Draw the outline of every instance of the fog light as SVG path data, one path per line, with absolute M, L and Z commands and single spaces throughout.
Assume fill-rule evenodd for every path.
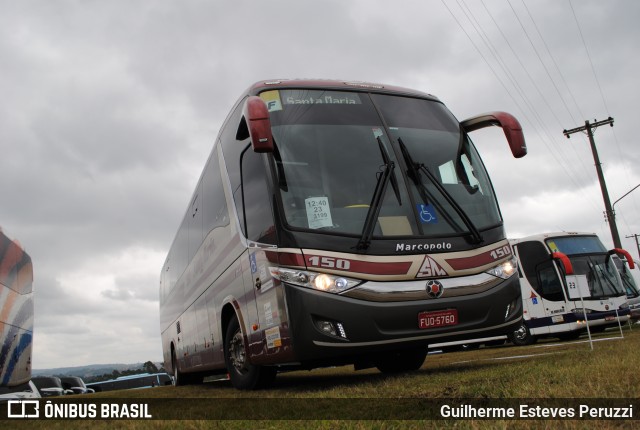
M 321 331 L 327 334 L 332 334 L 330 335 L 336 336 L 337 334 L 335 328 L 331 322 L 327 321 L 322 321 L 318 320 L 320 321 L 316 321 L 316 325 L 320 330 Z
M 314 322 L 316 326 L 322 333 L 334 336 L 344 338 L 342 339 L 347 339 L 346 332 L 342 323 L 324 320 L 315 320 Z

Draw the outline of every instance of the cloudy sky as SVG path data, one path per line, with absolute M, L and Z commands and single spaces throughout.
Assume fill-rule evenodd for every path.
M 157 293 L 160 269 L 219 128 L 234 100 L 254 81 L 275 78 L 325 78 L 379 82 L 418 89 L 437 95 L 461 119 L 490 110 L 506 110 L 521 119 L 530 152 L 524 159 L 513 159 L 499 129 L 477 131 L 473 137 L 492 177 L 510 238 L 560 229 L 597 232 L 608 247 L 613 246 L 588 141 L 580 132 L 567 140 L 561 131 L 613 116 L 615 127 L 599 127 L 595 135 L 612 202 L 640 183 L 640 154 L 634 129 L 640 117 L 638 75 L 640 68 L 640 2 L 633 0 L 420 0 L 411 1 L 189 0 L 96 1 L 0 0 L 0 225 L 8 236 L 19 240 L 34 260 L 36 300 L 34 368 L 44 368 L 118 362 L 128 363 L 161 359 Z M 623 245 L 637 258 L 635 242 L 624 237 L 640 232 L 640 188 L 615 205 Z

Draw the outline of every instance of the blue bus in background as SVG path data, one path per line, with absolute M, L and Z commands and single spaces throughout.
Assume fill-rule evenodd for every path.
M 166 373 L 155 373 L 153 374 L 147 373 L 133 375 L 123 376 L 114 379 L 86 384 L 87 388 L 92 389 L 96 392 L 118 390 L 149 388 L 168 385 L 173 385 L 173 379 Z

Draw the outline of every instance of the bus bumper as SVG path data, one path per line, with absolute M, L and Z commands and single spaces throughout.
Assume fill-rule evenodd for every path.
M 513 276 L 500 282 L 494 287 L 479 293 L 453 297 L 430 298 L 401 301 L 372 301 L 321 292 L 306 288 L 285 284 L 286 298 L 294 354 L 300 363 L 313 362 L 317 365 L 337 363 L 353 363 L 360 357 L 381 352 L 417 348 L 427 348 L 429 344 L 483 337 L 504 335 L 515 330 L 522 322 L 522 304 L 518 276 Z M 449 313 L 452 309 L 457 315 L 456 325 L 450 325 L 420 328 L 420 316 L 433 312 Z M 393 289 L 393 281 L 388 285 Z

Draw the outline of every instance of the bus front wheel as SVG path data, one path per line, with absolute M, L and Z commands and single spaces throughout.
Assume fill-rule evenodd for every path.
M 243 336 L 237 316 L 233 316 L 227 328 L 224 344 L 225 363 L 232 384 L 235 388 L 243 390 L 249 390 L 268 387 L 274 381 L 276 374 L 276 369 L 272 367 L 258 366 L 251 364 L 248 359 Z
M 508 335 L 509 340 L 515 345 L 520 346 L 530 345 L 536 342 L 537 338 L 533 336 L 527 326 L 523 323 L 519 328 Z

